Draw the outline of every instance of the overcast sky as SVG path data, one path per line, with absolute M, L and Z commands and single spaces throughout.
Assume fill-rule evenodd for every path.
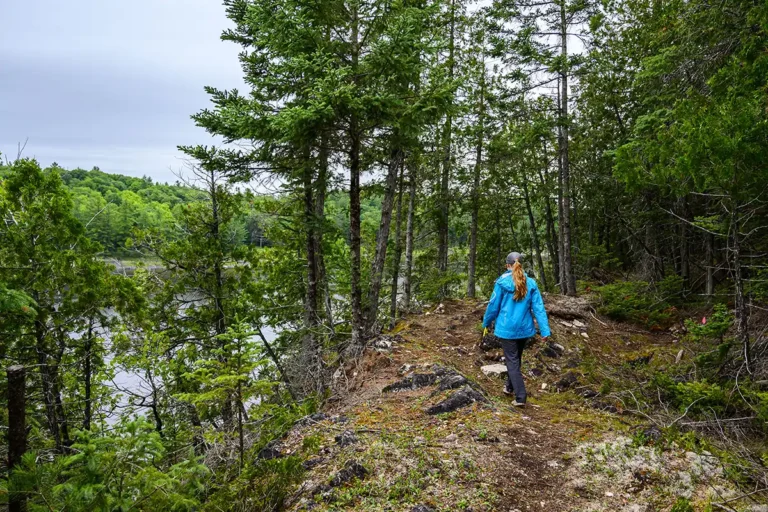
M 0 0 L 0 151 L 8 158 L 15 158 L 17 144 L 28 140 L 24 156 L 37 158 L 43 166 L 56 162 L 66 168 L 99 166 L 104 171 L 137 176 L 148 175 L 160 181 L 175 181 L 172 171 L 182 166 L 176 146 L 180 144 L 211 144 L 215 142 L 204 130 L 196 127 L 189 116 L 210 104 L 202 87 L 209 85 L 224 89 L 243 87 L 236 44 L 220 41 L 220 34 L 229 24 L 219 0 Z

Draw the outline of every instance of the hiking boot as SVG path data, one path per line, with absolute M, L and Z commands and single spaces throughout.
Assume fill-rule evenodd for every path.
M 511 390 L 505 385 L 505 386 L 503 389 L 503 393 L 507 395 L 513 395 L 513 391 Z
M 516 400 L 513 404 L 514 407 L 525 407 L 525 402 L 520 402 Z

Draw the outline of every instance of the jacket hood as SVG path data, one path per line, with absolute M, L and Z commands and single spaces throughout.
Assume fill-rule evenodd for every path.
M 515 285 L 513 277 L 511 271 L 507 271 L 498 278 L 497 282 L 505 292 L 514 293 L 515 289 Z M 527 287 L 529 292 L 535 284 L 530 277 L 526 276 Z

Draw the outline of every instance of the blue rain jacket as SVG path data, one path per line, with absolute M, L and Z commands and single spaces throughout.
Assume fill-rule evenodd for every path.
M 486 328 L 495 320 L 494 336 L 506 339 L 520 339 L 533 337 L 536 333 L 533 317 L 535 317 L 542 337 L 549 337 L 551 333 L 546 312 L 540 291 L 535 280 L 527 276 L 527 282 L 528 294 L 520 301 L 515 301 L 514 297 L 515 287 L 511 271 L 508 271 L 497 279 L 494 289 L 483 320 L 483 327 Z

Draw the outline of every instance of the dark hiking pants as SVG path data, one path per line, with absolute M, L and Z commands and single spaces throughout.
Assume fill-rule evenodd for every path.
M 521 371 L 521 361 L 523 351 L 529 338 L 515 340 L 499 338 L 503 347 L 505 362 L 508 371 L 507 388 L 514 391 L 517 402 L 522 403 L 526 402 L 527 395 Z

